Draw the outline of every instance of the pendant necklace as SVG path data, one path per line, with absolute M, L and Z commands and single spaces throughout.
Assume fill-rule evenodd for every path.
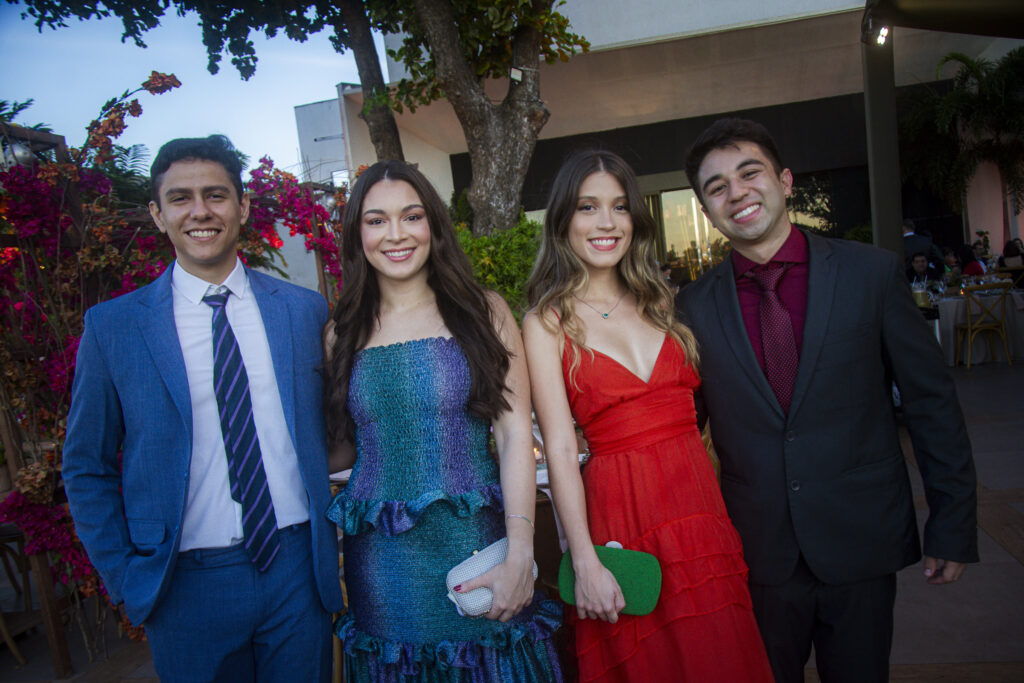
M 608 319 L 609 315 L 617 308 L 628 292 L 628 290 L 623 293 L 612 307 L 606 312 L 602 312 L 592 305 L 574 294 L 573 297 L 597 313 L 604 319 Z

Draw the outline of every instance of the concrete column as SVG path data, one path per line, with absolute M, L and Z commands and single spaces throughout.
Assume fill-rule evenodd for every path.
M 864 88 L 866 132 L 874 245 L 902 254 L 902 214 L 895 89 L 893 62 L 893 34 L 891 30 L 885 45 L 879 45 L 873 41 L 861 44 Z

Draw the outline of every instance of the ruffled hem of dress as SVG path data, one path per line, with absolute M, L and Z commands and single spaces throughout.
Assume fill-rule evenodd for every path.
M 501 483 L 496 482 L 480 488 L 456 494 L 450 494 L 440 490 L 429 491 L 410 501 L 398 500 L 350 499 L 345 497 L 345 492 L 339 493 L 331 503 L 326 512 L 327 518 L 336 523 L 346 534 L 353 535 L 363 533 L 373 528 L 386 535 L 397 535 L 413 528 L 426 509 L 434 503 L 443 502 L 451 506 L 458 517 L 471 517 L 483 508 L 490 507 L 500 509 L 502 505 Z
M 665 627 L 677 619 L 698 617 L 716 612 L 732 606 L 738 606 L 746 610 L 752 610 L 746 570 L 731 570 L 719 564 L 720 572 L 709 576 L 696 584 L 680 584 L 677 576 L 667 582 L 664 580 L 673 570 L 663 570 L 663 584 L 656 609 L 651 614 L 638 617 L 624 614 L 615 625 L 602 626 L 602 635 L 578 651 L 580 655 L 591 649 L 601 641 L 616 638 L 622 629 L 633 628 L 634 621 L 644 624 L 636 633 L 642 638 Z
M 634 538 L 606 538 L 606 532 L 595 534 L 595 544 L 614 540 L 623 543 L 626 548 L 653 554 L 658 560 L 662 570 L 664 587 L 672 594 L 688 588 L 698 587 L 714 577 L 727 576 L 748 571 L 743 556 L 742 542 L 728 518 L 720 515 L 701 513 L 666 521 Z
M 446 671 L 453 668 L 464 669 L 475 669 L 485 665 L 489 654 L 499 653 L 510 655 L 522 640 L 534 646 L 549 640 L 562 624 L 562 608 L 556 601 L 540 599 L 529 621 L 500 628 L 475 641 L 444 641 L 428 644 L 421 644 L 393 641 L 373 636 L 359 629 L 350 613 L 344 614 L 336 621 L 334 629 L 347 655 L 358 658 L 373 658 L 380 664 L 397 667 L 403 676 L 416 676 L 422 666 Z
M 686 589 L 672 596 L 662 595 L 655 613 L 640 617 L 620 615 L 618 622 L 607 629 L 598 637 L 591 633 L 586 645 L 577 649 L 575 654 L 581 670 L 588 669 L 604 672 L 617 667 L 633 657 L 646 639 L 659 632 L 673 628 L 674 622 L 700 618 L 734 609 L 747 613 L 752 624 L 754 619 L 749 593 L 745 592 L 728 577 L 717 577 L 705 585 L 715 595 L 708 600 L 694 599 L 695 593 Z M 578 631 L 581 621 L 570 615 Z M 745 586 L 746 576 L 739 577 Z M 593 679 L 580 676 L 581 681 Z M 585 661 L 591 662 L 588 666 Z

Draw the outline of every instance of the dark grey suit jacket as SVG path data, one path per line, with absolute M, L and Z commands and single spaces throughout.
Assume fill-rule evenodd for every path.
M 702 393 L 721 467 L 722 490 L 730 515 L 741 536 L 752 582 L 771 585 L 789 579 L 801 552 L 817 578 L 831 584 L 855 582 L 891 573 L 919 559 L 921 553 L 907 469 L 900 448 L 890 389 L 894 379 L 902 392 L 905 419 L 926 488 L 929 511 L 924 542 L 927 555 L 960 562 L 977 561 L 975 474 L 969 442 L 954 385 L 937 342 L 912 301 L 897 255 L 865 245 L 808 234 L 809 254 L 808 306 L 800 362 L 789 416 L 782 411 L 756 359 L 740 313 L 731 258 L 682 291 L 677 302 L 683 320 L 692 327 L 700 344 Z

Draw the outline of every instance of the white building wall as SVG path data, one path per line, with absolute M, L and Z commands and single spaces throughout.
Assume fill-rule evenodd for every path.
M 300 180 L 322 183 L 331 183 L 333 173 L 348 171 L 348 166 L 343 129 L 338 100 L 332 99 L 294 107 L 299 143 L 301 167 Z
M 712 3 L 705 0 L 567 0 L 557 10 L 569 19 L 571 30 L 587 39 L 591 45 L 591 51 L 598 51 L 750 26 L 756 26 L 864 8 L 864 1 L 838 0 L 718 0 Z M 391 83 L 409 75 L 402 65 L 388 58 L 387 67 Z M 385 47 L 398 50 L 405 35 L 389 34 L 384 36 Z
M 315 255 L 305 249 L 305 239 L 302 235 L 291 236 L 288 229 L 281 223 L 277 223 L 277 231 L 283 242 L 280 252 L 284 262 L 279 261 L 274 264 L 287 273 L 288 277 L 282 279 L 315 291 L 319 288 Z M 269 269 L 261 269 L 269 275 L 280 278 L 279 274 Z
M 407 161 L 417 164 L 420 171 L 430 180 L 444 202 L 450 203 L 454 187 L 451 169 L 450 156 L 446 153 L 407 131 L 400 131 L 403 147 L 403 151 Z
M 445 203 L 450 201 L 454 185 L 452 177 L 449 154 L 435 146 L 428 143 L 399 124 L 399 131 L 405 159 L 409 162 L 418 164 L 418 168 L 432 183 Z M 353 175 L 359 166 L 373 164 L 376 160 L 376 154 L 369 136 L 368 128 L 359 116 L 363 104 L 361 96 L 350 96 L 343 99 L 348 125 L 348 144 L 351 164 L 350 168 Z
M 591 50 L 600 50 L 659 41 L 750 26 L 757 26 L 865 7 L 863 1 L 839 0 L 718 0 L 714 3 L 703 0 L 568 0 L 558 10 L 567 17 L 574 32 L 583 36 L 591 43 Z
M 293 107 L 299 143 L 301 169 L 297 174 L 302 182 L 331 183 L 336 171 L 347 179 L 348 166 L 343 129 L 338 100 L 332 99 Z M 277 228 L 283 243 L 281 253 L 286 265 L 277 263 L 288 275 L 291 282 L 314 290 L 318 289 L 318 281 L 315 256 L 306 250 L 304 236 L 291 236 L 283 225 L 279 224 Z M 277 276 L 273 271 L 268 273 Z

